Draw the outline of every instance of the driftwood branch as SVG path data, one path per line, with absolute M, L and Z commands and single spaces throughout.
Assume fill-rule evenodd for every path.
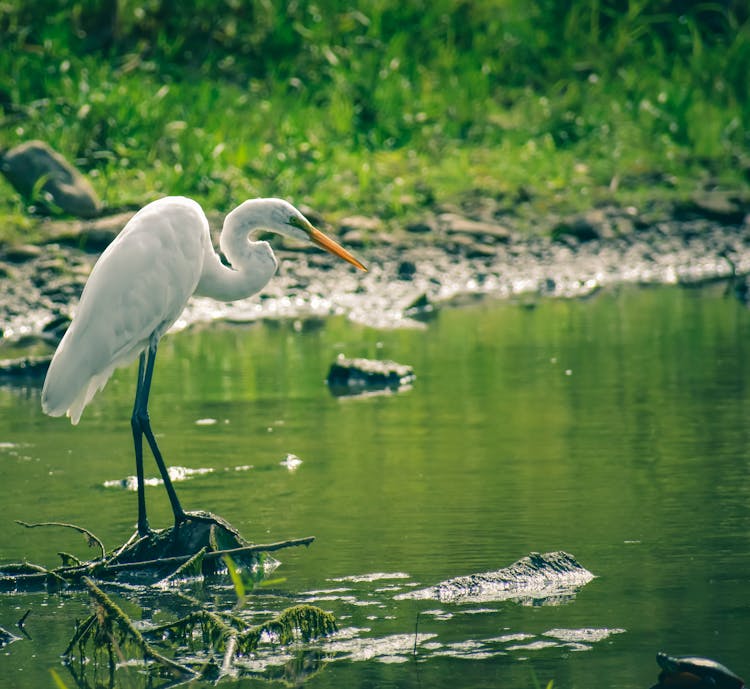
M 254 545 L 224 550 L 208 551 L 203 554 L 204 559 L 211 560 L 227 556 L 245 555 L 263 552 L 270 552 L 293 546 L 308 545 L 314 541 L 315 537 L 298 538 L 269 544 Z M 162 566 L 180 565 L 189 561 L 194 555 L 185 555 L 158 559 L 154 560 L 108 565 L 102 568 L 102 573 L 113 572 L 134 569 Z
M 71 565 L 50 569 L 31 563 L 9 563 L 1 567 L 4 576 L 0 574 L 0 591 L 14 589 L 21 585 L 62 585 L 80 582 L 84 576 L 105 577 L 119 572 L 170 566 L 177 568 L 195 558 L 197 554 L 181 556 L 169 557 L 124 563 L 107 564 L 112 561 L 99 559 L 77 565 Z M 228 556 L 233 557 L 280 550 L 285 548 L 303 545 L 307 546 L 314 541 L 313 536 L 265 544 L 252 545 L 229 549 L 203 552 L 201 556 L 204 560 L 214 560 Z M 60 523 L 29 524 L 21 523 L 29 528 L 37 526 L 57 525 L 70 527 L 83 533 L 90 533 L 81 527 Z
M 80 526 L 69 523 L 57 522 L 28 523 L 21 520 L 14 520 L 20 525 L 26 528 L 49 527 L 58 527 L 69 528 L 79 532 L 88 537 L 90 546 L 95 543 L 100 548 L 100 559 L 105 559 L 106 553 L 105 548 L 101 540 L 90 531 Z

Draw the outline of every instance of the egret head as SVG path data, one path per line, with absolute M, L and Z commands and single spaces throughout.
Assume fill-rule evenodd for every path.
M 255 227 L 264 229 L 305 242 L 311 242 L 348 262 L 361 270 L 366 271 L 366 267 L 356 258 L 332 239 L 314 227 L 300 211 L 285 200 L 273 198 L 247 200 L 229 215 L 237 213 L 247 218 L 252 218 Z

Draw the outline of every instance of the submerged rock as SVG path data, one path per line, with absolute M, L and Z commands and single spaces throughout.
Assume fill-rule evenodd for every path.
M 397 595 L 395 599 L 431 599 L 443 602 L 489 602 L 510 599 L 517 599 L 536 603 L 557 604 L 569 600 L 579 588 L 593 579 L 594 575 L 579 564 L 572 555 L 562 551 L 556 551 L 543 554 L 531 553 L 505 568 L 499 570 L 456 577 L 427 588 Z
M 382 390 L 386 389 L 397 390 L 408 386 L 416 379 L 412 367 L 387 360 L 373 360 L 362 358 L 348 359 L 340 356 L 337 361 L 331 365 L 327 379 L 328 386 L 335 395 L 348 395 L 359 394 L 369 390 Z
M 100 211 L 101 204 L 92 186 L 65 158 L 43 141 L 30 141 L 19 145 L 6 152 L 0 161 L 0 169 L 14 188 L 27 199 L 37 202 L 33 196 L 38 193 L 43 206 L 46 202 L 73 216 L 85 218 L 95 217 Z

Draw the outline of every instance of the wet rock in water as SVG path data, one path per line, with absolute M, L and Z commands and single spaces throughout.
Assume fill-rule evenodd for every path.
M 0 648 L 3 648 L 11 643 L 20 639 L 21 638 L 13 634 L 0 626 Z
M 101 204 L 92 186 L 65 158 L 42 141 L 31 141 L 19 145 L 6 152 L 0 161 L 0 169 L 14 188 L 27 199 L 37 202 L 32 196 L 38 191 L 41 197 L 39 203 L 43 206 L 57 207 L 66 213 L 77 217 L 88 218 L 96 216 L 100 212 Z M 41 182 L 41 189 L 36 189 Z
M 41 378 L 45 375 L 51 360 L 51 356 L 32 356 L 13 359 L 0 360 L 0 380 L 24 380 Z
M 570 600 L 578 589 L 593 579 L 594 575 L 579 564 L 572 555 L 560 550 L 543 554 L 533 553 L 500 570 L 462 576 L 447 580 L 432 587 L 397 595 L 395 599 L 430 599 L 445 602 L 489 602 L 511 599 L 534 603 L 557 604 Z
M 349 359 L 341 356 L 331 365 L 327 379 L 328 386 L 335 395 L 351 395 L 360 394 L 369 390 L 398 390 L 408 386 L 416 379 L 412 367 L 387 360 L 373 360 L 362 358 Z

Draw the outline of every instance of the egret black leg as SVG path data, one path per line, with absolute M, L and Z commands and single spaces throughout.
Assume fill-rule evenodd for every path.
M 145 436 L 153 454 L 162 477 L 173 511 L 176 526 L 186 520 L 186 516 L 181 506 L 170 478 L 165 464 L 152 431 L 148 411 L 148 401 L 153 372 L 156 353 L 156 345 L 151 345 L 148 350 L 144 374 L 137 401 L 136 417 L 141 431 Z
M 141 353 L 139 360 L 138 375 L 134 407 L 131 419 L 131 426 L 133 435 L 135 450 L 137 485 L 138 513 L 138 518 L 137 527 L 139 535 L 144 536 L 150 531 L 146 513 L 143 458 L 142 439 L 143 433 L 138 418 L 138 413 L 142 392 L 143 381 L 145 369 L 145 353 Z

